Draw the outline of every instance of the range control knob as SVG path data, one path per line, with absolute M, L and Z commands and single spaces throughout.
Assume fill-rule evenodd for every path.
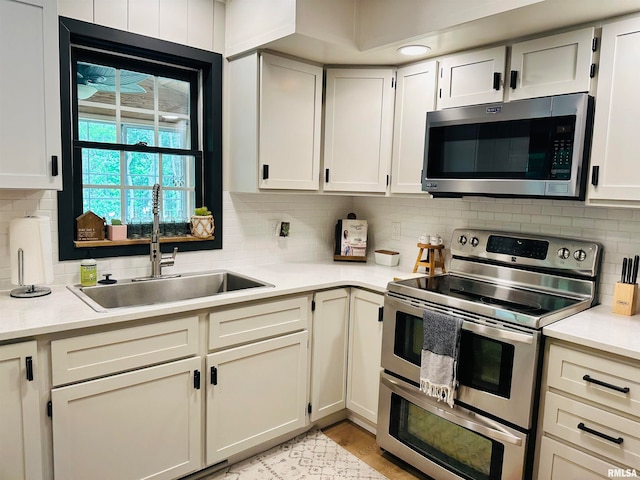
M 467 242 L 467 237 L 463 235 L 460 235 L 458 239 L 458 243 L 461 245 L 465 245 Z
M 575 260 L 580 261 L 578 262 L 584 261 L 587 255 L 585 251 L 581 249 L 579 249 L 575 251 L 573 255 Z
M 562 259 L 568 259 L 570 255 L 570 251 L 568 248 L 564 247 L 557 250 L 557 256 Z
M 472 237 L 470 242 L 473 247 L 476 247 L 479 243 L 479 239 L 476 237 Z

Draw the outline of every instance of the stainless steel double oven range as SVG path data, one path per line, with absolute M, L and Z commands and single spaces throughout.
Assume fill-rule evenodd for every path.
M 540 370 L 542 358 L 542 327 L 590 307 L 596 303 L 598 278 L 602 249 L 598 243 L 567 238 L 459 228 L 452 235 L 449 273 L 439 276 L 402 280 L 389 283 L 384 302 L 382 365 L 377 433 L 377 441 L 381 448 L 407 462 L 434 479 L 477 479 L 496 480 L 531 478 Z M 423 333 L 422 320 L 424 310 L 440 311 L 463 319 L 457 375 L 459 384 L 454 408 L 425 395 L 418 388 Z

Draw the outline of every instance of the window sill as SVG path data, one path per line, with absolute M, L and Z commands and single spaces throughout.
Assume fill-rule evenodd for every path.
M 74 248 L 94 248 L 119 246 L 140 245 L 146 245 L 150 243 L 150 238 L 141 238 L 139 239 L 134 239 L 118 240 L 114 241 L 106 239 L 104 240 L 78 241 L 74 241 Z M 204 239 L 189 235 L 184 236 L 164 237 L 159 238 L 159 243 L 201 242 L 215 240 L 214 236 Z

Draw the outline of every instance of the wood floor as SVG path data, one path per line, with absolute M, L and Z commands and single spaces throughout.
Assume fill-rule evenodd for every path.
M 392 480 L 428 480 L 428 477 L 419 472 L 400 460 L 382 451 L 376 443 L 374 435 L 362 428 L 347 420 L 345 420 L 322 430 L 324 434 L 340 445 L 354 455 L 387 477 Z

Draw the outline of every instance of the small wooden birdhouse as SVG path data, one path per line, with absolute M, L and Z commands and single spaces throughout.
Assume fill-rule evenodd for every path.
M 105 218 L 99 216 L 92 211 L 88 211 L 76 218 L 77 232 L 77 241 L 104 240 L 105 232 L 105 224 L 106 222 Z

